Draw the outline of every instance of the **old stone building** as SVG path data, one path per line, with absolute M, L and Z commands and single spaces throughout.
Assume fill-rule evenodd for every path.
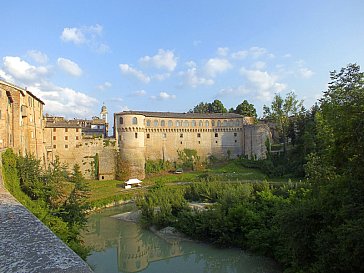
M 214 156 L 218 158 L 236 157 L 240 155 L 245 155 L 252 157 L 261 158 L 265 156 L 266 150 L 265 142 L 270 136 L 268 127 L 264 125 L 254 125 L 252 118 L 247 118 L 237 114 L 229 113 L 210 113 L 212 114 L 190 113 L 150 112 L 134 111 L 127 111 L 114 114 L 114 133 L 119 145 L 121 157 L 128 162 L 133 176 L 142 178 L 146 175 L 144 170 L 146 158 L 153 160 L 160 159 L 174 161 L 178 160 L 178 150 L 189 149 L 194 149 L 203 158 Z
M 23 155 L 27 153 L 35 155 L 35 157 L 41 160 L 44 165 L 47 165 L 45 153 L 43 125 L 43 101 L 38 98 L 25 88 L 21 88 L 15 85 L 0 80 L 0 148 L 13 148 L 13 150 Z

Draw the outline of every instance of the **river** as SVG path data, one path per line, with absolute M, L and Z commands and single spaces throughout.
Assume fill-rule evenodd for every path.
M 276 273 L 280 272 L 279 267 L 271 260 L 263 257 L 251 255 L 239 249 L 226 249 L 216 248 L 207 244 L 175 239 L 163 239 L 152 232 L 141 228 L 137 224 L 116 219 L 110 216 L 133 210 L 132 204 L 123 206 L 105 209 L 100 212 L 94 213 L 88 217 L 88 230 L 84 235 L 84 240 L 86 245 L 90 246 L 93 250 L 87 260 L 87 262 L 95 272 L 115 273 L 120 272 L 173 273 L 269 273 Z

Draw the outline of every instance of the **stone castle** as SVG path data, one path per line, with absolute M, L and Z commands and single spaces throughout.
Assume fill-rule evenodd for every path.
M 103 180 L 114 179 L 117 167 L 117 154 L 130 165 L 130 176 L 142 179 L 145 175 L 145 160 L 156 160 L 160 159 L 175 162 L 178 158 L 178 151 L 185 149 L 194 149 L 202 159 L 212 156 L 219 158 L 236 157 L 242 155 L 250 157 L 263 158 L 266 153 L 266 140 L 270 138 L 270 131 L 267 125 L 255 124 L 253 118 L 230 113 L 216 113 L 212 114 L 128 111 L 114 113 L 114 132 L 113 137 L 108 137 L 108 111 L 104 104 L 101 109 L 100 117 L 94 117 L 90 120 L 84 119 L 67 120 L 62 117 L 43 115 L 44 102 L 25 89 L 0 80 L 0 149 L 11 148 L 22 155 L 30 153 L 40 160 L 45 168 L 57 158 L 71 168 L 76 162 L 80 167 L 85 177 Z

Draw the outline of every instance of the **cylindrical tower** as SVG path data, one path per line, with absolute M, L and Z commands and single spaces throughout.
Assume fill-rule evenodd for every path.
M 122 112 L 117 114 L 115 119 L 117 131 L 120 150 L 121 158 L 127 162 L 129 166 L 131 178 L 136 178 L 143 179 L 145 176 L 145 145 L 144 141 L 145 127 L 145 116 L 134 112 Z

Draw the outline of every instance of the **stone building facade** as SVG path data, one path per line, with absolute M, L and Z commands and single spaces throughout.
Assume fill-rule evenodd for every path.
M 44 165 L 47 165 L 44 141 L 44 137 L 43 110 L 44 102 L 38 98 L 26 89 L 0 80 L 0 148 L 11 148 L 22 155 L 27 153 L 35 155 L 36 158 L 41 160 Z
M 240 155 L 246 155 L 250 157 L 263 158 L 266 153 L 266 148 L 265 143 L 269 136 L 269 130 L 267 126 L 261 125 L 254 125 L 252 118 L 247 118 L 237 114 L 229 113 L 211 113 L 207 114 L 195 113 L 144 112 L 140 111 L 127 111 L 114 114 L 114 133 L 119 145 L 121 157 L 129 163 L 132 175 L 143 179 L 145 175 L 144 167 L 147 159 L 155 160 L 160 159 L 171 161 L 176 161 L 178 158 L 178 151 L 185 149 L 194 149 L 203 159 L 212 156 L 219 158 L 236 157 Z

